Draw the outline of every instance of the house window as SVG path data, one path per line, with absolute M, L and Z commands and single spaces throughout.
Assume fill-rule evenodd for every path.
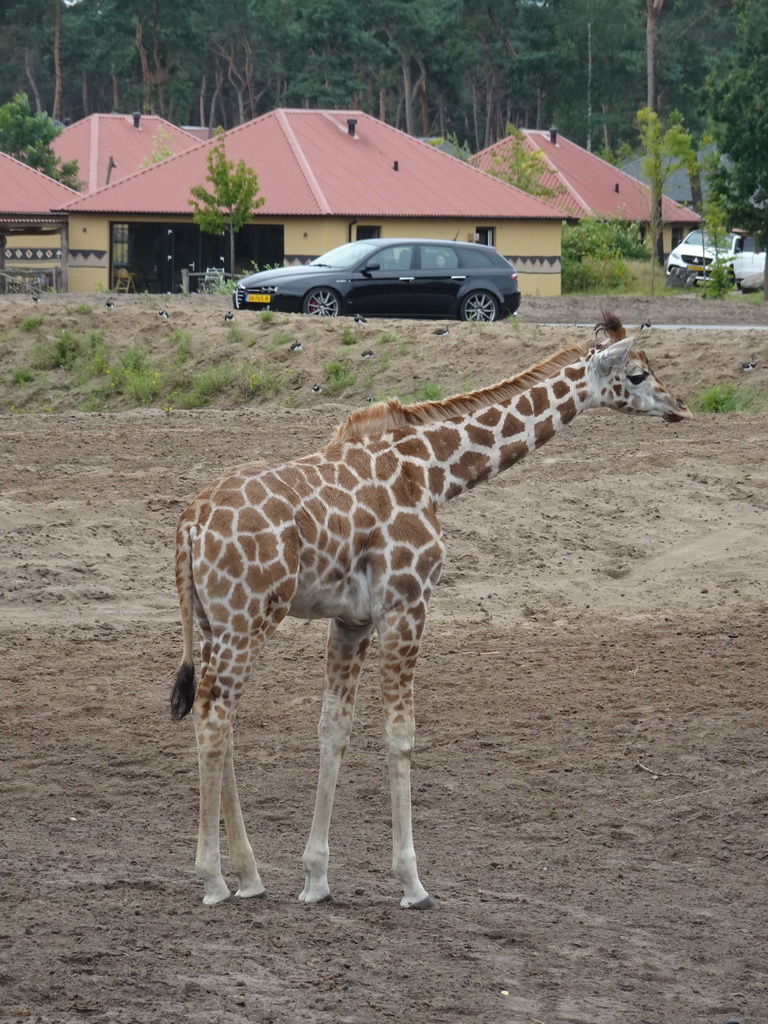
M 129 225 L 126 223 L 116 223 L 112 225 L 112 261 L 113 267 L 127 265 L 129 261 Z
M 484 227 L 480 226 L 475 228 L 475 242 L 483 245 L 494 246 L 494 227 Z
M 381 228 L 377 225 L 358 225 L 356 229 L 356 240 L 369 239 L 376 239 L 381 237 Z

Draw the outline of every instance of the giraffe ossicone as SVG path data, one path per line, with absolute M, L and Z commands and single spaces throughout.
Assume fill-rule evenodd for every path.
M 402 907 L 423 909 L 434 904 L 419 878 L 412 832 L 410 762 L 414 741 L 413 678 L 429 600 L 440 574 L 445 551 L 437 511 L 445 502 L 508 469 L 543 444 L 584 410 L 601 407 L 660 417 L 671 423 L 690 418 L 690 411 L 656 378 L 643 352 L 635 352 L 618 318 L 608 314 L 599 326 L 608 337 L 607 344 L 565 349 L 525 372 L 487 388 L 440 401 L 404 406 L 393 400 L 352 413 L 322 450 L 275 467 L 246 466 L 218 479 L 198 495 L 180 516 L 176 544 L 176 576 L 183 633 L 183 654 L 172 695 L 172 715 L 179 720 L 192 710 L 199 756 L 200 808 L 196 868 L 204 884 L 206 904 L 215 904 L 231 896 L 221 868 L 219 831 L 222 813 L 228 838 L 231 870 L 239 877 L 238 897 L 255 897 L 265 893 L 243 820 L 233 766 L 233 727 L 236 710 L 260 649 L 285 616 L 329 619 L 323 704 L 318 728 L 320 765 L 313 820 L 303 858 L 305 885 L 298 899 L 311 904 L 332 898 L 328 880 L 330 820 L 339 769 L 351 735 L 359 676 L 374 630 L 378 634 L 379 670 L 392 809 L 392 870 L 403 887 Z M 194 622 L 201 636 L 201 667 L 196 683 L 193 657 Z

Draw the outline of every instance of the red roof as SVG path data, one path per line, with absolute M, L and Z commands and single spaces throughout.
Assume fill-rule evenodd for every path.
M 78 178 L 84 182 L 83 193 L 92 192 L 109 182 L 115 182 L 139 170 L 145 161 L 152 162 L 152 154 L 168 149 L 173 154 L 184 152 L 201 143 L 189 133 L 156 115 L 141 115 L 136 128 L 133 115 L 113 114 L 93 114 L 68 126 L 53 142 L 52 147 L 59 158 L 65 162 L 77 159 L 79 167 Z
M 560 194 L 548 201 L 559 207 L 568 217 L 582 218 L 594 215 L 631 221 L 648 221 L 651 202 L 649 188 L 612 165 L 558 134 L 553 142 L 550 131 L 523 130 L 523 142 L 532 151 L 543 152 L 546 170 L 541 179 L 541 184 L 548 188 L 562 190 Z M 693 211 L 681 206 L 667 197 L 663 197 L 663 218 L 668 222 L 695 225 L 701 218 Z M 493 157 L 501 154 L 512 143 L 508 137 L 474 155 L 472 163 L 486 171 L 494 167 Z
M 42 214 L 49 214 L 55 210 L 60 210 L 78 196 L 76 192 L 35 169 L 5 153 L 0 152 L 0 216 L 12 215 L 16 219 L 24 216 L 35 218 Z
M 265 202 L 258 211 L 261 216 L 301 216 L 324 215 L 349 216 L 561 219 L 563 213 L 551 205 L 491 177 L 476 168 L 359 111 L 278 109 L 231 130 L 224 136 L 227 159 L 242 160 L 256 171 Z M 207 172 L 206 158 L 214 139 L 89 195 L 70 206 L 71 212 L 190 214 L 189 193 L 192 186 L 205 183 Z M 356 120 L 353 136 L 348 129 L 348 120 Z

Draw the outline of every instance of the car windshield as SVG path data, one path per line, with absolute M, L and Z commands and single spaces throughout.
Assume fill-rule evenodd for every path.
M 695 246 L 705 248 L 714 248 L 715 246 L 714 240 L 711 239 L 700 230 L 693 230 L 685 237 L 684 244 L 691 246 Z
M 356 265 L 373 252 L 376 247 L 375 243 L 364 241 L 357 241 L 340 246 L 310 261 L 309 266 L 324 266 L 348 269 Z

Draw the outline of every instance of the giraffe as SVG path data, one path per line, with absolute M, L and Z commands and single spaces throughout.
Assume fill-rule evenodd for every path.
M 258 651 L 288 614 L 302 619 L 329 618 L 323 700 L 318 729 L 320 760 L 314 813 L 303 859 L 305 883 L 298 899 L 311 904 L 332 899 L 328 879 L 330 818 L 340 766 L 350 738 L 359 676 L 374 630 L 378 635 L 380 687 L 391 795 L 393 870 L 403 889 L 402 908 L 425 909 L 435 904 L 419 879 L 412 832 L 410 762 L 415 737 L 413 679 L 430 596 L 439 578 L 445 550 L 437 511 L 444 503 L 517 464 L 585 410 L 600 407 L 660 417 L 674 423 L 691 417 L 688 408 L 661 383 L 616 316 L 604 315 L 605 343 L 567 348 L 521 374 L 484 389 L 438 401 L 403 406 L 396 399 L 353 412 L 320 451 L 276 467 L 248 465 L 218 479 L 200 493 L 179 517 L 175 564 L 183 637 L 183 655 L 171 696 L 172 715 L 178 721 L 192 710 L 199 757 L 200 797 L 196 869 L 204 884 L 204 903 L 212 905 L 231 897 L 221 867 L 219 836 L 221 813 L 228 837 L 231 869 L 239 878 L 238 897 L 262 897 L 266 892 L 245 829 L 233 768 L 233 722 Z M 196 684 L 193 656 L 193 620 L 201 633 L 201 671 Z

